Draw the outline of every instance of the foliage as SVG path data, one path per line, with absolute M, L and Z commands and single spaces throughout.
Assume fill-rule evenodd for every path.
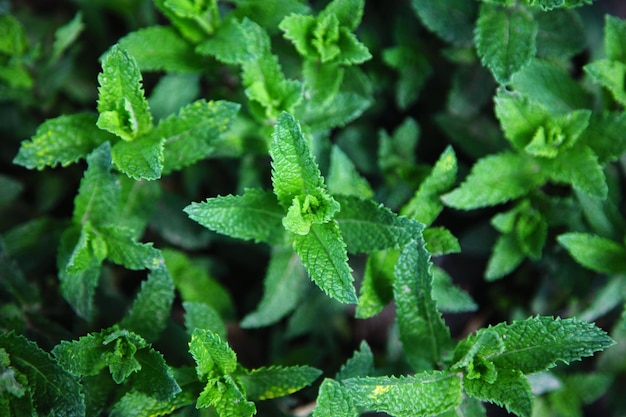
M 394 416 L 485 416 L 500 407 L 517 416 L 582 416 L 593 403 L 606 415 L 623 415 L 626 329 L 626 222 L 623 211 L 626 111 L 626 21 L 618 2 L 602 9 L 591 0 L 414 0 L 384 5 L 362 0 L 303 1 L 299 0 L 136 0 L 105 2 L 100 0 L 41 6 L 24 2 L 0 2 L 0 128 L 5 138 L 0 153 L 0 414 L 10 416 L 205 416 L 300 415 L 353 417 L 372 411 Z

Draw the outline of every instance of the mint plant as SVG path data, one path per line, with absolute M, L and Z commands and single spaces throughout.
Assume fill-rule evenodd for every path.
M 624 92 L 626 17 L 591 0 L 455 1 L 414 0 L 383 6 L 361 0 L 301 1 L 135 0 L 127 2 L 87 2 L 56 6 L 61 20 L 7 1 L 0 8 L 0 128 L 7 138 L 0 150 L 0 278 L 0 414 L 10 416 L 265 416 L 300 415 L 354 417 L 373 411 L 393 416 L 486 416 L 503 409 L 517 416 L 583 416 L 591 403 L 608 415 L 626 411 L 621 393 L 624 372 L 626 221 L 623 216 Z

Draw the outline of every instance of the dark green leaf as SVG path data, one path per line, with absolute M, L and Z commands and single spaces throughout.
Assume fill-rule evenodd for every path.
M 474 1 L 468 0 L 455 0 L 443 2 L 436 0 L 412 0 L 411 4 L 415 12 L 426 27 L 443 39 L 454 44 L 468 45 L 472 43 L 473 36 L 472 36 L 476 14 L 476 6 Z
M 354 352 L 353 356 L 342 366 L 336 376 L 336 380 L 341 381 L 353 378 L 372 376 L 374 369 L 374 356 L 369 346 L 364 339 L 359 346 L 359 350 Z
M 248 398 L 255 400 L 262 400 L 275 398 L 285 396 L 295 392 L 309 385 L 317 379 L 321 374 L 320 370 L 307 366 L 293 366 L 289 367 L 273 366 L 259 368 L 247 371 L 239 377 L 245 389 Z
M 225 325 L 217 310 L 216 310 L 208 304 L 201 302 L 195 302 L 187 301 L 182 303 L 185 310 L 185 326 L 189 334 L 192 333 L 196 328 L 205 329 L 217 334 L 221 339 L 226 339 L 227 333 Z

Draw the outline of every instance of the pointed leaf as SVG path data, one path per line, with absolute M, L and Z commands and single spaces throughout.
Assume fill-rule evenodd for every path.
M 193 357 L 196 363 L 196 370 L 198 377 L 202 380 L 216 378 L 234 372 L 237 366 L 237 359 L 235 353 L 226 342 L 221 340 L 219 336 L 209 330 L 203 329 L 195 329 L 192 334 L 191 340 L 189 343 L 189 350 Z
M 399 217 L 386 207 L 371 200 L 364 200 L 359 198 L 347 196 L 342 196 L 337 198 L 343 208 L 335 217 L 349 253 L 368 253 L 376 251 L 402 247 L 410 241 L 418 237 L 425 227 L 419 222 L 410 220 L 405 217 Z
M 526 377 L 519 371 L 500 371 L 496 381 L 492 383 L 488 383 L 481 379 L 464 379 L 464 387 L 468 395 L 472 397 L 506 407 L 508 411 L 514 413 L 520 417 L 530 417 L 532 412 L 533 398 L 530 385 Z
M 321 224 L 313 224 L 308 234 L 304 235 L 294 235 L 294 250 L 300 257 L 304 266 L 312 280 L 328 295 L 344 303 L 356 303 L 357 299 L 350 267 L 347 261 L 346 247 L 336 222 Z
M 572 185 L 576 190 L 597 198 L 606 199 L 608 192 L 608 186 L 602 165 L 599 163 L 598 158 L 589 147 L 576 147 L 559 155 L 552 164 L 547 165 L 549 174 L 554 181 L 568 183 Z
M 462 250 L 456 237 L 447 229 L 443 227 L 431 227 L 423 230 L 423 236 L 428 252 L 433 256 L 439 256 L 452 253 L 458 253 Z
M 336 376 L 336 380 L 341 381 L 353 378 L 372 376 L 374 369 L 374 356 L 369 346 L 364 339 L 359 346 L 359 350 L 354 352 L 353 356 L 342 366 Z
M 139 138 L 131 142 L 121 141 L 115 144 L 112 148 L 112 159 L 113 163 L 117 169 L 133 179 L 138 180 L 144 179 L 151 180 L 159 179 L 163 170 L 164 152 L 164 139 L 154 135 L 148 135 Z
M 246 400 L 245 395 L 241 388 L 230 376 L 221 381 L 215 381 L 214 385 L 211 381 L 200 395 L 197 401 L 196 408 L 212 406 L 220 417 L 228 417 L 232 416 L 243 417 L 252 417 L 256 412 L 256 408 L 253 402 Z
M 499 237 L 493 247 L 491 256 L 489 260 L 485 274 L 485 278 L 489 281 L 495 280 L 501 278 L 515 270 L 523 261 L 525 259 L 525 255 L 517 239 L 512 234 L 506 234 Z
M 151 396 L 141 392 L 135 391 L 130 391 L 123 396 L 120 400 L 116 402 L 110 412 L 109 417 L 151 417 L 170 414 L 175 410 L 185 406 L 192 405 L 194 401 L 189 391 L 182 393 L 168 400 L 161 401 Z
M 256 59 L 266 54 L 269 54 L 271 49 L 270 38 L 266 31 L 260 26 L 245 16 L 241 22 L 234 19 L 229 19 L 222 25 L 214 36 L 201 43 L 195 50 L 201 54 L 214 56 L 217 60 L 229 64 L 239 64 Z
M 472 43 L 472 36 L 476 14 L 476 6 L 474 1 L 468 0 L 454 0 L 445 2 L 434 0 L 412 0 L 411 4 L 414 11 L 426 28 L 435 33 L 440 37 L 448 42 L 461 45 L 468 45 Z
M 576 261 L 587 268 L 597 271 L 611 274 L 616 273 L 622 273 L 626 271 L 626 248 L 622 245 L 612 240 L 600 236 L 589 234 L 572 232 L 559 235 L 557 238 L 558 242 L 564 247 Z
M 161 255 L 159 251 L 153 247 L 153 243 L 141 243 L 136 241 L 132 230 L 120 227 L 110 226 L 104 226 L 99 229 L 101 236 L 106 243 L 107 253 L 107 258 L 111 261 L 132 270 L 153 269 L 160 265 L 161 261 Z
M 293 366 L 287 367 L 275 366 L 259 368 L 247 371 L 239 377 L 246 390 L 247 397 L 253 400 L 262 400 L 281 397 L 295 392 L 309 385 L 319 377 L 323 373 L 319 370 L 308 366 Z
M 450 332 L 437 308 L 436 304 L 432 297 L 432 281 L 430 255 L 425 249 L 423 239 L 419 241 L 414 240 L 405 246 L 395 267 L 395 279 L 393 285 L 394 296 L 397 308 L 397 318 L 401 340 L 404 347 L 405 354 L 410 364 L 416 371 L 432 369 L 443 360 L 445 354 L 452 346 Z
M 190 335 L 196 328 L 208 330 L 217 334 L 221 339 L 226 339 L 227 335 L 226 327 L 218 312 L 208 304 L 201 302 L 192 302 L 188 301 L 183 303 L 183 307 L 185 310 L 185 326 Z
M 375 252 L 369 255 L 366 263 L 364 275 L 359 291 L 360 294 L 356 311 L 356 318 L 368 318 L 380 313 L 383 309 L 393 298 L 393 293 L 392 284 L 394 280 L 394 268 L 400 253 L 398 250 L 385 251 Z
M 299 301 L 305 285 L 305 272 L 299 257 L 290 247 L 273 246 L 269 265 L 265 276 L 263 297 L 255 310 L 244 317 L 240 324 L 243 328 L 252 328 L 265 326 L 275 323 L 284 317 L 295 308 Z
M 326 180 L 329 192 L 334 195 L 340 194 L 345 195 L 349 195 L 366 199 L 373 197 L 374 193 L 367 180 L 358 173 L 354 164 L 349 158 L 338 146 L 334 145 L 331 151 L 329 172 Z
M 531 6 L 537 6 L 544 10 L 550 10 L 562 7 L 569 8 L 582 6 L 586 4 L 592 4 L 594 0 L 524 0 Z
M 236 238 L 271 243 L 281 243 L 283 234 L 282 222 L 285 212 L 272 193 L 254 189 L 246 189 L 243 195 L 239 196 L 228 195 L 208 199 L 204 202 L 191 204 L 184 209 L 190 218 L 211 230 Z
M 460 187 L 442 196 L 443 202 L 452 207 L 466 210 L 495 205 L 520 197 L 545 183 L 546 179 L 537 162 L 522 155 L 507 152 L 485 156 L 476 162 L 468 176 Z
M 133 374 L 131 381 L 133 389 L 148 394 L 154 398 L 161 401 L 166 401 L 171 399 L 181 392 L 181 388 L 172 375 L 171 368 L 167 365 L 163 356 L 157 351 L 151 348 L 144 348 L 137 351 L 135 357 L 142 369 L 137 373 Z
M 522 8 L 506 8 L 487 3 L 483 3 L 480 8 L 479 17 L 476 24 L 475 41 L 478 53 L 483 64 L 491 70 L 496 80 L 501 84 L 507 84 L 511 76 L 525 66 L 536 53 L 536 39 L 538 27 L 531 14 Z
M 99 129 L 96 125 L 96 115 L 89 113 L 79 113 L 71 115 L 64 115 L 46 121 L 39 126 L 34 136 L 28 141 L 23 141 L 18 152 L 13 161 L 14 163 L 31 169 L 35 168 L 41 170 L 47 167 L 54 167 L 59 164 L 64 167 L 72 164 L 83 158 L 102 143 L 112 138 L 110 134 Z
M 598 60 L 585 65 L 584 69 L 592 78 L 610 91 L 617 102 L 623 105 L 626 105 L 626 100 L 625 83 L 624 79 L 626 76 L 626 63 L 623 62 L 604 59 L 602 60 Z

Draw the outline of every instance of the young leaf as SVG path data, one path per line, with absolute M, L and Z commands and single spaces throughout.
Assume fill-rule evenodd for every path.
M 219 12 L 216 0 L 210 0 L 198 2 L 190 0 L 154 0 L 155 6 L 164 14 L 183 36 L 193 43 L 198 43 L 214 32 L 219 25 Z
M 285 214 L 284 210 L 278 203 L 274 194 L 256 189 L 247 189 L 242 196 L 220 196 L 208 199 L 204 202 L 192 204 L 183 209 L 191 219 L 210 229 L 222 234 L 241 239 L 252 239 L 258 242 L 281 243 L 283 239 L 282 221 Z
M 22 142 L 18 153 L 14 158 L 13 163 L 32 169 L 42 170 L 46 167 L 54 167 L 59 164 L 65 167 L 87 156 L 91 151 L 102 143 L 113 138 L 110 134 L 97 128 L 96 123 L 97 117 L 90 113 L 78 113 L 71 115 L 64 115 L 46 121 L 39 126 L 34 136 L 28 141 Z
M 473 36 L 472 36 L 476 14 L 476 7 L 475 2 L 468 0 L 455 0 L 443 2 L 435 0 L 412 0 L 411 4 L 414 11 L 426 28 L 435 33 L 441 38 L 448 42 L 460 45 L 471 45 Z
M 478 53 L 483 64 L 491 70 L 496 80 L 501 84 L 507 84 L 511 76 L 525 66 L 536 53 L 536 39 L 538 27 L 531 14 L 523 8 L 506 8 L 487 3 L 483 3 L 480 8 L 479 17 L 476 24 L 475 41 Z
M 77 379 L 63 370 L 50 356 L 33 342 L 28 340 L 24 336 L 1 332 L 0 337 L 0 353 L 3 383 L 13 374 L 17 377 L 8 395 L 4 392 L 4 383 L 1 391 L 0 404 L 6 401 L 6 396 L 11 396 L 8 400 L 10 406 L 14 404 L 13 410 L 19 412 L 20 408 L 31 415 L 62 416 L 80 417 L 85 415 L 85 406 L 80 384 Z M 23 402 L 17 399 L 21 397 L 29 404 L 25 407 Z M 26 387 L 15 385 L 19 381 Z
M 255 310 L 244 317 L 240 324 L 243 328 L 252 328 L 266 326 L 274 323 L 281 319 L 294 309 L 299 302 L 305 287 L 305 271 L 297 254 L 290 247 L 273 246 L 269 265 L 265 276 L 263 297 Z
M 464 388 L 468 395 L 472 397 L 506 407 L 508 411 L 514 413 L 520 417 L 530 417 L 532 412 L 533 398 L 530 385 L 527 379 L 521 372 L 514 370 L 507 370 L 498 372 L 497 379 L 492 383 L 487 382 L 482 379 L 464 379 Z
M 343 303 L 356 303 L 357 299 L 350 267 L 347 261 L 346 247 L 341 235 L 339 228 L 335 222 L 320 224 L 313 224 L 308 234 L 304 235 L 294 235 L 294 250 L 299 255 L 306 270 L 311 278 L 325 293 Z
M 452 342 L 449 330 L 442 318 L 432 297 L 432 280 L 430 256 L 425 248 L 423 241 L 413 240 L 405 246 L 395 267 L 395 279 L 393 285 L 394 296 L 397 308 L 397 318 L 401 340 L 404 347 L 405 354 L 410 364 L 416 371 L 432 369 L 442 361 L 447 350 L 451 348 Z
M 247 401 L 241 387 L 230 377 L 226 377 L 223 382 L 217 381 L 214 383 L 210 382 L 198 398 L 196 408 L 213 406 L 220 417 L 240 416 L 241 417 L 252 417 L 256 412 L 256 408 L 253 402 Z
M 85 26 L 82 17 L 82 13 L 78 12 L 72 20 L 59 28 L 55 32 L 55 39 L 53 44 L 53 48 L 51 61 L 53 62 L 57 60 L 66 49 L 79 37 Z
M 335 218 L 347 247 L 349 253 L 368 253 L 376 251 L 402 247 L 410 241 L 418 237 L 424 228 L 421 223 L 397 216 L 391 210 L 372 200 L 364 200 L 356 197 L 342 196 L 337 198 L 342 208 Z
M 145 135 L 131 142 L 125 141 L 120 141 L 112 147 L 112 159 L 113 163 L 117 169 L 133 179 L 138 180 L 144 179 L 151 180 L 159 179 L 163 170 L 164 154 L 164 145 L 165 139 L 154 135 Z
M 226 342 L 221 340 L 219 336 L 209 330 L 203 329 L 195 329 L 192 334 L 191 340 L 189 343 L 189 350 L 193 357 L 196 363 L 196 371 L 198 376 L 201 380 L 218 378 L 218 377 L 230 374 L 237 368 L 237 359 L 235 353 Z
M 149 131 L 152 127 L 152 118 L 147 100 L 145 99 L 142 87 L 142 78 L 135 59 L 119 46 L 115 44 L 106 54 L 103 60 L 102 67 L 103 71 L 98 75 L 99 86 L 98 111 L 100 115 L 97 122 L 98 127 L 129 141 Z
M 317 369 L 307 366 L 295 366 L 287 367 L 274 366 L 258 368 L 253 370 L 246 370 L 244 374 L 238 375 L 240 380 L 246 391 L 248 398 L 255 400 L 262 400 L 275 398 L 285 396 L 295 392 L 309 385 L 321 375 L 321 371 Z
M 456 375 L 438 371 L 418 373 L 412 376 L 394 377 L 378 377 L 356 378 L 344 380 L 342 383 L 354 403 L 362 409 L 386 413 L 398 417 L 425 417 L 439 414 L 456 407 L 461 403 L 462 395 L 461 378 Z
M 456 179 L 457 169 L 457 163 L 456 156 L 452 148 L 448 147 L 439 158 L 435 164 L 431 172 L 424 180 L 415 194 L 411 199 L 402 209 L 400 213 L 405 216 L 423 223 L 428 226 L 434 221 L 443 209 L 443 204 L 439 197 L 451 189 Z
M 468 176 L 460 187 L 442 196 L 443 202 L 452 207 L 466 210 L 495 205 L 520 197 L 537 187 L 543 185 L 546 181 L 545 175 L 536 161 L 527 157 L 509 152 L 505 152 L 487 156 L 477 161 Z
M 152 270 L 148 276 L 147 280 L 142 283 L 141 288 L 128 315 L 120 322 L 120 326 L 136 333 L 142 336 L 149 341 L 153 341 L 158 339 L 161 333 L 166 327 L 174 297 L 174 287 L 172 279 L 169 273 L 165 267 L 161 266 Z
M 141 392 L 135 391 L 130 391 L 123 396 L 119 401 L 117 401 L 111 410 L 109 417 L 151 417 L 169 414 L 182 407 L 193 404 L 194 400 L 190 391 L 183 392 L 168 400 L 162 401 Z
M 216 149 L 216 144 L 220 135 L 229 129 L 240 107 L 238 104 L 225 101 L 209 101 L 199 100 L 182 108 L 179 113 L 161 121 L 148 135 L 165 138 L 164 151 L 164 162 L 163 175 L 188 166 L 211 155 Z
M 587 268 L 597 271 L 607 273 L 623 273 L 626 269 L 626 248 L 612 240 L 598 236 L 584 233 L 570 232 L 561 235 L 557 237 L 558 242 L 565 247 L 572 257 L 579 263 Z
M 196 47 L 196 52 L 201 54 L 214 56 L 219 61 L 229 64 L 240 64 L 257 59 L 266 54 L 270 54 L 271 49 L 270 38 L 265 29 L 245 16 L 241 22 L 234 19 L 230 19 L 224 22 L 216 34 Z
M 180 73 L 190 73 L 203 71 L 207 62 L 194 53 L 194 47 L 179 35 L 174 28 L 165 26 L 150 26 L 127 34 L 118 41 L 119 47 L 129 53 L 136 61 L 138 68 L 143 71 L 162 71 Z

